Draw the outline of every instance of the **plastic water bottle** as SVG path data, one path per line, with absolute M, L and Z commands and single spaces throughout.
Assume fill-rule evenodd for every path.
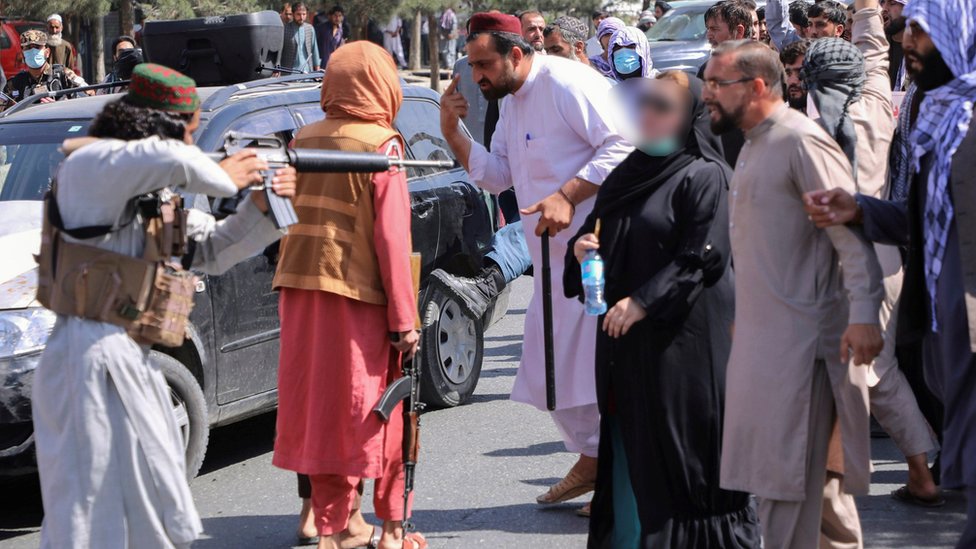
M 581 265 L 582 275 L 582 282 L 585 294 L 585 311 L 587 315 L 598 316 L 607 313 L 607 304 L 604 298 L 604 288 L 605 284 L 604 275 L 604 263 L 597 250 L 591 250 L 587 252 Z

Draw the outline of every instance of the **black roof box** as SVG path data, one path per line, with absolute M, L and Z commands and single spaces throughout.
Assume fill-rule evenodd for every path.
M 148 61 L 176 69 L 193 78 L 201 86 L 231 85 L 269 76 L 256 71 L 261 66 L 274 67 L 277 63 L 283 39 L 283 26 L 279 14 L 273 11 L 264 11 L 256 13 L 169 21 L 147 21 L 143 30 L 143 47 Z

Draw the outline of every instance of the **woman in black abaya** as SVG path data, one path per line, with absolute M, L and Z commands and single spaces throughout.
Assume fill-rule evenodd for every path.
M 598 478 L 592 509 L 589 543 L 590 549 L 681 548 L 760 548 L 758 517 L 748 494 L 719 489 L 719 474 L 726 365 L 730 350 L 734 305 L 728 224 L 727 188 L 731 173 L 722 156 L 720 142 L 710 131 L 698 79 L 679 72 L 669 72 L 641 82 L 638 90 L 640 145 L 603 183 L 594 210 L 577 236 L 567 259 L 564 282 L 566 296 L 582 296 L 579 261 L 588 250 L 598 248 L 605 262 L 607 311 L 597 335 L 596 374 L 599 407 L 602 415 Z M 599 238 L 593 234 L 599 218 L 601 227 Z

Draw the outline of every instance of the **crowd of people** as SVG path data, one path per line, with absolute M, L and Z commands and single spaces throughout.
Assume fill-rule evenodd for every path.
M 475 13 L 466 23 L 465 56 L 454 62 L 454 78 L 441 97 L 442 136 L 475 184 L 497 196 L 503 221 L 476 277 L 465 279 L 439 269 L 430 278 L 474 317 L 482 317 L 501 289 L 523 274 L 550 271 L 558 291 L 551 301 L 556 407 L 547 402 L 542 276 L 537 276 L 525 320 L 522 356 L 511 398 L 549 413 L 575 465 L 536 501 L 547 506 L 594 493 L 579 514 L 589 519 L 589 548 L 769 548 L 864 547 L 855 496 L 867 493 L 870 481 L 870 416 L 888 433 L 908 461 L 908 482 L 891 496 L 907 504 L 935 508 L 946 503 L 941 490 L 960 490 L 967 500 L 967 520 L 957 547 L 976 548 L 976 341 L 971 207 L 976 157 L 976 5 L 973 0 L 856 0 L 850 5 L 769 0 L 762 11 L 752 0 L 720 0 L 703 17 L 712 52 L 697 74 L 656 68 L 645 30 L 602 12 L 592 13 L 593 28 L 571 15 L 548 20 L 540 11 Z M 293 200 L 299 219 L 282 241 L 274 288 L 280 292 L 281 348 L 275 465 L 298 474 L 303 507 L 298 541 L 323 548 L 423 549 L 428 541 L 403 524 L 413 503 L 404 493 L 401 415 L 383 421 L 372 408 L 418 348 L 416 288 L 410 265 L 410 199 L 403 170 L 369 174 L 297 174 L 290 168 L 278 173 L 273 190 Z M 182 450 L 162 376 L 127 330 L 100 317 L 61 313 L 36 374 L 33 403 L 37 453 L 45 505 L 43 547 L 184 547 L 202 530 L 185 478 Z M 132 86 L 97 117 L 88 139 L 65 144 L 67 168 L 48 204 L 68 235 L 104 228 L 91 245 L 116 254 L 141 257 L 154 237 L 150 218 L 126 216 L 135 197 L 181 189 L 223 196 L 260 181 L 265 164 L 246 151 L 216 165 L 191 145 L 201 105 L 192 80 L 166 67 L 142 63 L 131 69 Z M 306 5 L 290 4 L 281 69 L 306 72 L 326 66 L 320 102 L 326 118 L 299 131 L 294 146 L 402 156 L 404 146 L 393 124 L 403 99 L 395 47 L 351 41 L 339 6 L 308 21 Z M 255 193 L 239 212 L 219 223 L 200 211 L 187 218 L 185 268 L 217 272 L 281 236 L 267 219 L 264 195 Z M 581 263 L 595 249 L 604 258 L 606 314 L 586 314 Z M 28 52 L 46 63 L 57 47 L 43 33 L 27 36 Z M 109 161 L 125 167 L 111 183 L 78 177 Z M 360 511 L 364 481 L 372 479 L 376 527 Z M 458 15 L 446 9 L 437 32 L 458 37 Z M 672 8 L 659 1 L 636 24 L 652 25 Z M 117 60 L 136 44 L 124 37 L 112 49 Z M 395 15 L 383 32 L 395 39 L 403 26 Z

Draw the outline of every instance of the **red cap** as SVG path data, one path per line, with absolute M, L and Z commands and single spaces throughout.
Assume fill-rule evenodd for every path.
M 521 24 L 518 18 L 507 14 L 483 12 L 474 14 L 471 18 L 470 23 L 470 33 L 487 32 L 501 32 L 510 33 L 518 35 L 522 34 Z

